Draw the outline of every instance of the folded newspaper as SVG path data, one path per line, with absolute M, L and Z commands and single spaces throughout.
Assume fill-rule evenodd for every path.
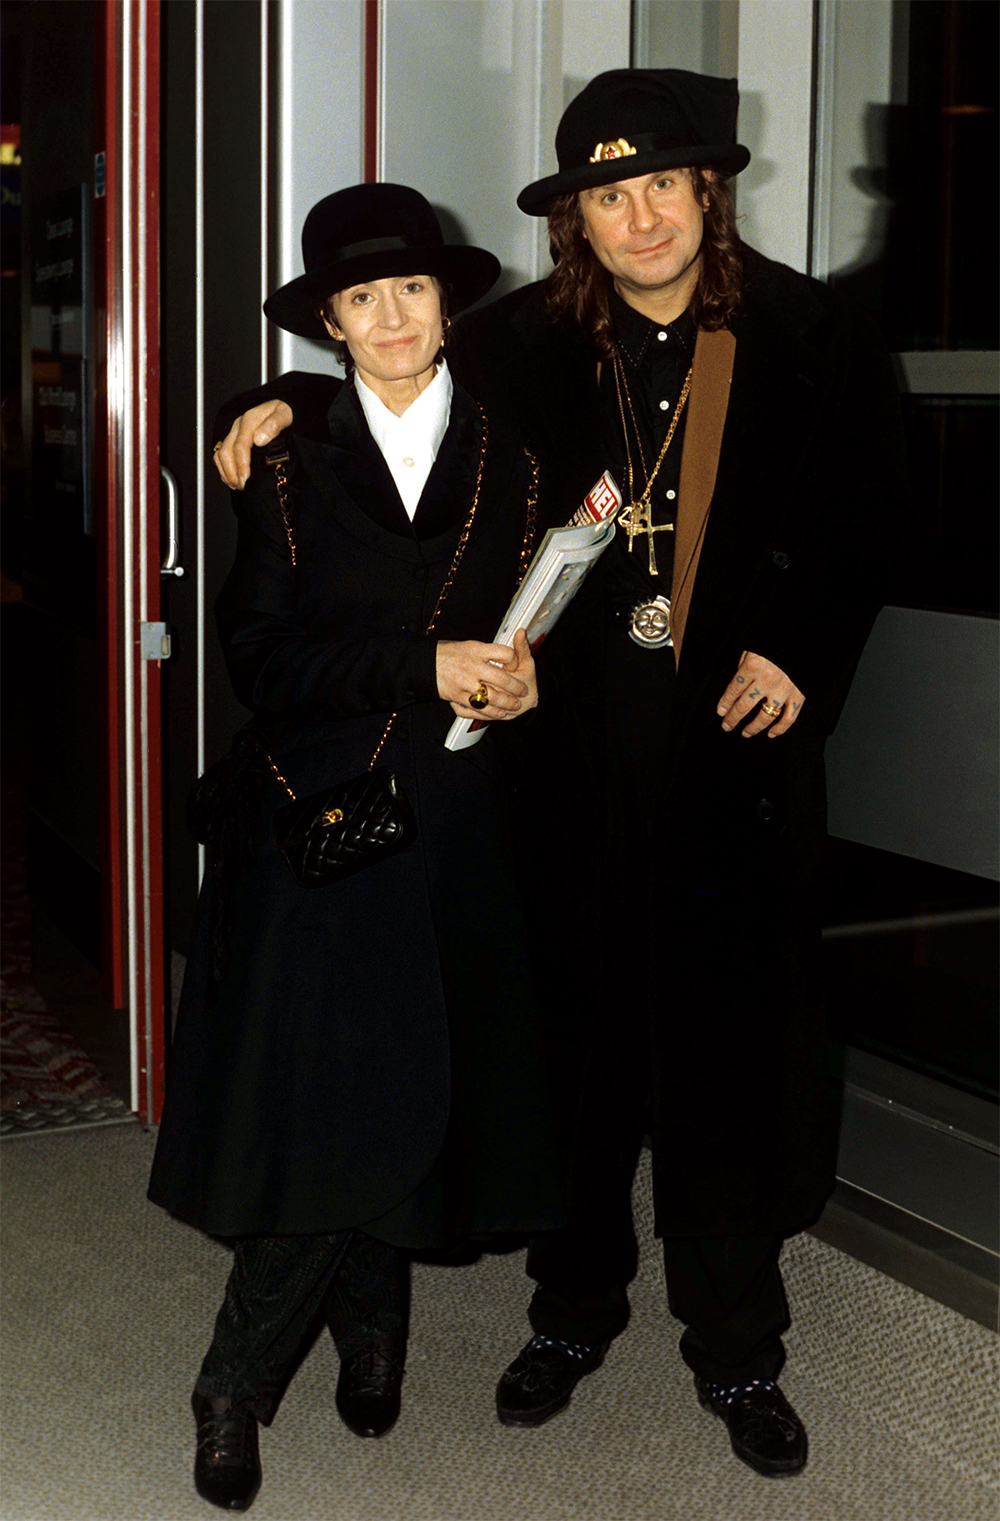
M 574 597 L 591 569 L 614 537 L 616 515 L 622 504 L 620 491 L 611 475 L 606 472 L 591 490 L 568 525 L 548 530 L 492 642 L 511 646 L 515 632 L 523 627 L 533 653 L 537 650 Z M 456 717 L 444 743 L 453 752 L 476 744 L 488 726 L 488 721 Z

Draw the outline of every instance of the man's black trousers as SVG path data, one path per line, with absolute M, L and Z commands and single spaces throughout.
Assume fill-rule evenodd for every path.
M 785 1357 L 781 1337 L 790 1322 L 778 1261 L 783 1238 L 769 1235 L 664 1238 L 662 1243 L 670 1311 L 686 1326 L 680 1340 L 681 1355 L 694 1372 L 708 1381 L 729 1383 L 777 1377 Z M 527 1273 L 538 1282 L 528 1311 L 533 1331 L 578 1344 L 593 1344 L 622 1333 L 629 1319 L 628 1285 L 636 1273 L 638 1254 L 631 1214 L 631 1185 L 641 1146 L 641 1127 L 632 1149 L 618 1148 L 598 1177 L 591 1171 L 585 1210 L 568 1227 L 533 1239 L 527 1256 Z
M 643 910 L 657 899 L 646 887 L 657 861 L 648 799 L 655 796 L 665 768 L 674 665 L 672 650 L 647 651 L 632 643 L 623 627 L 608 628 L 604 764 L 613 797 L 604 849 L 605 895 L 619 909 L 612 923 L 626 930 L 613 938 L 600 1001 L 611 1022 L 581 1082 L 584 1120 L 579 1127 L 571 1224 L 531 1242 L 526 1270 L 538 1283 L 528 1314 L 534 1331 L 573 1343 L 590 1345 L 622 1333 L 630 1317 L 627 1289 L 637 1270 L 637 1249 L 631 1214 L 631 1188 L 642 1144 L 649 1065 L 648 1031 L 642 1013 L 660 993 L 652 984 L 638 929 Z M 776 1377 L 784 1358 L 781 1336 L 790 1321 L 778 1263 L 783 1238 L 771 1234 L 662 1239 L 670 1311 L 686 1326 L 680 1342 L 683 1359 L 700 1376 L 714 1383 Z

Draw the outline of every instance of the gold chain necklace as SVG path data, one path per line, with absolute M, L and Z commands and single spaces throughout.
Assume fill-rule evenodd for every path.
M 635 536 L 641 532 L 647 535 L 650 576 L 658 575 L 654 536 L 657 531 L 674 531 L 674 523 L 655 524 L 652 520 L 651 494 L 653 485 L 672 441 L 691 388 L 693 365 L 689 368 L 660 453 L 651 473 L 647 473 L 640 433 L 620 356 L 616 350 L 613 363 L 618 402 L 626 448 L 629 500 L 619 511 L 618 520 L 628 533 L 628 549 L 631 554 Z M 640 495 L 636 496 L 633 463 L 624 403 L 627 402 L 641 467 L 645 482 Z

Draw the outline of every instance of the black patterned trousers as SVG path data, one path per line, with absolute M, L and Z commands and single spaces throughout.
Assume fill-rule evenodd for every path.
M 287 1383 L 307 1350 L 317 1327 L 326 1321 L 342 1360 L 365 1348 L 384 1335 L 406 1333 L 409 1262 L 405 1254 L 355 1228 L 327 1235 L 241 1238 L 236 1244 L 233 1264 L 210 1346 L 195 1387 L 199 1395 L 246 1402 L 260 1421 L 270 1425 Z

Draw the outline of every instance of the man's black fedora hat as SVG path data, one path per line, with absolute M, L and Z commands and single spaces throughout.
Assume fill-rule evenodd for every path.
M 330 336 L 316 312 L 319 305 L 334 292 L 359 283 L 397 275 L 434 275 L 449 285 L 449 309 L 453 314 L 476 301 L 493 286 L 502 268 L 496 256 L 482 248 L 446 244 L 434 210 L 422 195 L 409 187 L 386 183 L 360 184 L 335 192 L 314 205 L 306 217 L 302 233 L 304 274 L 279 288 L 264 302 L 264 314 L 281 328 L 303 338 L 326 339 Z
M 556 151 L 560 171 L 526 187 L 518 197 L 518 207 L 532 215 L 545 216 L 556 196 L 676 167 L 712 166 L 725 176 L 740 172 L 750 161 L 750 152 L 736 142 L 738 94 L 737 80 L 711 77 L 677 69 L 632 69 L 611 71 L 598 75 L 577 95 L 564 112 L 556 133 Z

